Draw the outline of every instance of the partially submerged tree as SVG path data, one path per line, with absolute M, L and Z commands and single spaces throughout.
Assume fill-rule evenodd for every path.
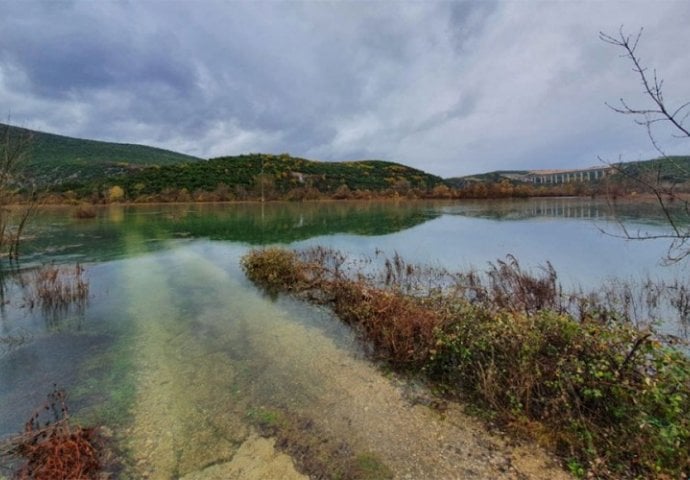
M 673 263 L 679 261 L 690 255 L 690 227 L 687 221 L 690 214 L 690 196 L 678 190 L 676 181 L 664 174 L 664 168 L 674 170 L 684 178 L 690 177 L 686 167 L 677 158 L 667 154 L 655 133 L 657 127 L 668 127 L 676 138 L 690 140 L 690 127 L 686 122 L 690 114 L 690 102 L 672 106 L 665 98 L 663 90 L 664 82 L 655 69 L 650 70 L 644 66 L 637 50 L 643 30 L 634 35 L 626 34 L 622 25 L 617 36 L 600 32 L 599 36 L 602 41 L 623 50 L 622 57 L 629 60 L 643 87 L 643 94 L 647 101 L 645 106 L 635 107 L 621 97 L 618 105 L 606 104 L 615 112 L 633 117 L 635 123 L 645 129 L 651 143 L 660 156 L 659 161 L 654 164 L 653 170 L 642 174 L 638 171 L 632 172 L 620 164 L 612 165 L 622 176 L 636 183 L 644 190 L 654 195 L 668 226 L 667 232 L 657 233 L 632 233 L 621 223 L 624 238 L 635 240 L 668 239 L 670 243 L 666 260 Z
M 37 206 L 35 186 L 24 174 L 24 167 L 28 158 L 32 137 L 28 130 L 13 127 L 9 124 L 0 125 L 0 256 L 15 260 L 19 259 L 19 248 L 23 233 L 28 221 L 35 211 Z

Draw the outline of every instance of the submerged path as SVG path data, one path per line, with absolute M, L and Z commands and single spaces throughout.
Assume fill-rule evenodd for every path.
M 243 277 L 238 267 L 239 247 L 228 256 L 228 246 L 199 242 L 166 253 L 137 258 L 122 274 L 127 290 L 127 314 L 133 318 L 137 388 L 132 427 L 126 432 L 133 461 L 131 476 L 139 478 L 202 480 L 207 479 L 288 479 L 307 478 L 298 473 L 290 457 L 276 449 L 274 439 L 257 436 L 247 417 L 258 409 L 275 410 L 307 420 L 321 436 L 343 442 L 354 452 L 372 454 L 382 461 L 398 479 L 556 479 L 569 477 L 537 448 L 510 446 L 503 438 L 488 433 L 477 420 L 464 414 L 460 406 L 452 404 L 442 413 L 420 403 L 414 389 L 386 376 L 370 362 L 357 355 L 327 327 L 337 320 L 324 311 L 284 299 L 273 302 L 260 295 Z M 304 316 L 311 316 L 312 322 L 303 321 Z
M 137 329 L 135 336 L 137 394 L 131 429 L 126 434 L 134 464 L 128 474 L 135 478 L 167 479 L 184 478 L 191 480 L 212 479 L 255 479 L 278 478 L 293 479 L 306 478 L 295 471 L 291 458 L 274 450 L 272 441 L 252 435 L 243 420 L 243 412 L 234 407 L 231 396 L 234 374 L 232 366 L 223 355 L 207 351 L 199 339 L 190 334 L 188 324 L 175 308 L 166 267 L 154 258 L 137 260 L 137 269 L 124 272 L 123 280 L 129 289 L 128 314 L 135 318 Z

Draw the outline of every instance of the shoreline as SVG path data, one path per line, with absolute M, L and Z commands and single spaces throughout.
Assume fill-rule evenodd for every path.
M 259 199 L 211 201 L 142 201 L 91 202 L 86 200 L 79 200 L 59 202 L 44 202 L 38 201 L 36 206 L 40 209 L 47 207 L 74 207 L 85 206 L 94 207 L 155 205 L 250 205 L 293 204 L 346 203 L 397 203 L 420 202 L 435 202 L 454 203 L 477 202 L 516 201 L 522 202 L 551 199 L 555 200 L 564 199 L 579 199 L 605 202 L 613 205 L 626 204 L 658 204 L 659 200 L 652 194 L 629 194 L 611 198 L 604 195 L 559 195 L 498 197 L 458 198 L 433 197 L 415 198 L 409 198 L 404 196 L 394 197 L 348 198 L 339 199 L 333 198 L 302 199 L 304 200 L 274 199 L 262 201 Z M 30 204 L 30 202 L 14 202 L 4 206 L 8 208 L 19 208 Z

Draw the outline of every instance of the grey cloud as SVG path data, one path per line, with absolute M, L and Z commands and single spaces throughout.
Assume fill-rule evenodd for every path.
M 644 58 L 666 72 L 669 97 L 690 99 L 685 48 L 689 41 L 685 20 L 690 16 L 690 5 L 685 2 L 666 2 L 650 6 L 648 2 L 417 2 L 260 3 L 238 2 L 3 2 L 7 14 L 0 18 L 0 103 L 24 124 L 66 134 L 129 142 L 144 142 L 206 156 L 256 151 L 286 152 L 328 160 L 376 158 L 398 161 L 446 176 L 495 169 L 592 165 L 598 154 L 617 151 L 639 156 L 653 154 L 642 133 L 607 110 L 603 103 L 621 97 L 640 99 L 639 87 L 626 64 L 596 38 L 599 30 L 615 31 L 621 23 L 646 26 Z

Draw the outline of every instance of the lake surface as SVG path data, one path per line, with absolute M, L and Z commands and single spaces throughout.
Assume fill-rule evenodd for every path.
M 410 261 L 455 269 L 480 268 L 511 253 L 528 269 L 551 261 L 565 287 L 593 290 L 610 279 L 634 280 L 688 278 L 686 265 L 661 266 L 668 243 L 661 241 L 630 242 L 615 237 L 619 220 L 631 231 L 658 232 L 664 227 L 653 206 L 624 205 L 612 216 L 606 203 L 583 199 L 463 202 L 347 202 L 204 205 L 111 206 L 100 209 L 95 219 L 76 220 L 70 207 L 42 210 L 32 226 L 32 238 L 23 245 L 24 258 L 19 272 L 6 271 L 0 315 L 0 336 L 25 338 L 23 345 L 0 345 L 0 437 L 18 431 L 56 383 L 68 391 L 71 410 L 78 420 L 108 425 L 127 454 L 124 478 L 213 478 L 215 470 L 255 472 L 241 479 L 275 475 L 298 478 L 287 460 L 251 432 L 251 419 L 268 411 L 316 422 L 310 433 L 329 441 L 344 442 L 352 452 L 376 455 L 401 478 L 507 477 L 487 458 L 474 461 L 442 445 L 465 442 L 468 426 L 439 422 L 436 415 L 405 400 L 405 391 L 365 358 L 352 332 L 325 310 L 285 298 L 269 299 L 245 279 L 238 261 L 250 248 L 276 244 L 297 248 L 318 245 L 334 247 L 353 255 L 398 254 Z M 55 313 L 26 307 L 19 279 L 37 265 L 82 263 L 91 288 L 88 305 Z M 408 440 L 428 437 L 425 447 Z M 462 463 L 465 473 L 453 469 Z

